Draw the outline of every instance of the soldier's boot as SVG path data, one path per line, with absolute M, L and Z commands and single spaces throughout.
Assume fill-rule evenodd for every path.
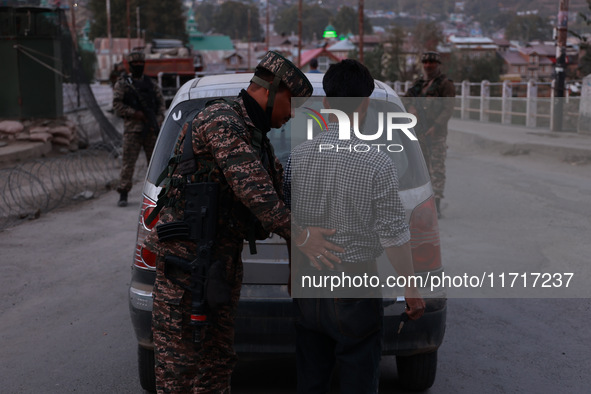
M 441 210 L 440 205 L 441 199 L 439 198 L 435 198 L 435 200 L 437 212 L 438 219 L 440 219 L 444 216 L 441 214 Z
M 117 205 L 120 207 L 126 207 L 128 204 L 127 197 L 128 199 L 128 193 L 126 192 L 120 192 L 120 198 Z

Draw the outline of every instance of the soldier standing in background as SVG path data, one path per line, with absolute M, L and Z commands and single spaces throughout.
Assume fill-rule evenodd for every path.
M 441 62 L 439 52 L 424 52 L 421 58 L 424 73 L 423 78 L 416 80 L 411 88 L 406 92 L 405 96 L 414 98 L 408 106 L 408 111 L 418 117 L 418 123 L 415 129 L 431 178 L 439 218 L 442 218 L 440 203 L 444 196 L 445 177 L 445 163 L 447 151 L 446 141 L 448 129 L 448 122 L 453 113 L 454 102 L 451 98 L 455 97 L 455 88 L 453 82 L 442 73 L 440 69 Z
M 344 251 L 324 239 L 323 235 L 329 235 L 335 232 L 311 227 L 304 229 L 291 222 L 290 212 L 283 202 L 283 169 L 273 150 L 267 135 L 271 128 L 279 128 L 291 118 L 291 97 L 310 97 L 313 88 L 303 73 L 292 63 L 275 52 L 268 52 L 257 67 L 248 89 L 232 100 L 221 99 L 209 101 L 190 124 L 185 124 L 176 145 L 175 154 L 164 181 L 158 204 L 162 209 L 156 230 L 146 238 L 145 247 L 157 254 L 152 321 L 156 366 L 156 386 L 158 393 L 229 393 L 231 375 L 237 358 L 234 349 L 234 319 L 241 289 L 243 268 L 241 257 L 244 239 L 248 239 L 252 248 L 255 239 L 266 239 L 271 231 L 281 236 L 290 244 L 291 236 L 304 255 L 314 256 L 324 251 Z M 190 190 L 201 186 L 216 189 L 218 193 L 206 203 L 195 202 Z M 206 270 L 205 279 L 197 281 L 185 268 L 191 266 Z M 187 213 L 197 205 L 197 213 L 204 212 L 195 225 Z M 185 234 L 193 228 L 204 229 L 200 237 L 192 238 Z M 209 220 L 215 220 L 214 231 L 202 224 Z M 200 248 L 202 238 L 212 239 L 206 248 Z M 196 301 L 200 310 L 203 314 L 194 313 Z M 340 260 L 333 255 L 335 264 Z
M 127 206 L 127 196 L 132 187 L 132 180 L 136 161 L 143 146 L 147 161 L 149 163 L 155 144 L 157 135 L 164 118 L 165 104 L 160 88 L 148 77 L 144 75 L 145 58 L 143 52 L 133 52 L 128 55 L 128 61 L 131 75 L 124 75 L 115 82 L 113 93 L 113 109 L 118 116 L 124 119 L 123 148 L 122 166 L 117 191 L 121 194 L 117 205 L 123 207 Z

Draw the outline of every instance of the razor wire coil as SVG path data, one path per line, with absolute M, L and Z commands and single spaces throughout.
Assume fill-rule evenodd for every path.
M 27 218 L 31 219 L 58 208 L 70 205 L 77 200 L 87 200 L 98 196 L 114 188 L 119 176 L 121 164 L 121 156 L 113 152 L 112 147 L 104 144 L 96 144 L 87 149 L 62 155 L 58 157 L 38 159 L 25 162 L 10 168 L 0 169 L 0 231 L 18 224 Z M 147 166 L 145 156 L 141 155 L 135 169 L 134 182 L 140 181 L 144 176 Z

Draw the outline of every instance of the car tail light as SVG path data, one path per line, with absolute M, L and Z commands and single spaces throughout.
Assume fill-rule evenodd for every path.
M 412 254 L 415 272 L 422 272 L 435 270 L 442 267 L 441 258 L 439 231 L 434 197 L 430 197 L 429 199 L 419 205 L 413 210 L 410 220 L 411 242 Z
M 151 222 L 147 224 L 147 218 L 154 209 L 156 205 L 152 200 L 144 196 L 140 213 L 138 227 L 135 253 L 134 258 L 134 265 L 139 268 L 146 269 L 155 269 L 156 261 L 156 255 L 152 252 L 142 246 L 145 239 L 151 232 L 158 220 L 158 216 Z

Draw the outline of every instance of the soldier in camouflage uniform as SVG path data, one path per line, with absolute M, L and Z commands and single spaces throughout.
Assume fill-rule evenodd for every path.
M 189 176 L 191 182 L 215 182 L 219 184 L 219 193 L 215 239 L 211 251 L 212 261 L 221 261 L 224 267 L 230 302 L 209 310 L 207 317 L 209 324 L 200 331 L 201 343 L 193 342 L 193 328 L 189 325 L 192 293 L 182 288 L 191 281 L 187 273 L 165 271 L 165 255 L 173 255 L 190 261 L 195 257 L 196 243 L 184 240 L 161 241 L 156 233 L 146 238 L 145 247 L 158 254 L 152 321 L 156 364 L 156 385 L 158 393 L 229 393 L 231 374 L 236 361 L 236 355 L 233 349 L 234 331 L 234 319 L 241 288 L 243 268 L 241 258 L 244 239 L 248 238 L 249 232 L 254 231 L 257 239 L 265 239 L 271 231 L 286 239 L 289 246 L 292 229 L 289 210 L 284 206 L 282 191 L 282 167 L 275 155 L 266 134 L 272 128 L 280 127 L 291 118 L 291 97 L 309 97 L 312 93 L 312 86 L 303 73 L 290 62 L 275 52 L 269 52 L 259 64 L 249 87 L 233 100 L 213 100 L 196 116 L 192 123 L 184 125 L 175 149 L 177 157 L 181 157 L 186 146 L 193 146 L 194 173 Z M 183 192 L 186 178 L 180 166 L 169 170 L 159 201 L 167 201 L 160 215 L 159 224 L 183 220 L 185 202 Z M 293 225 L 295 241 L 309 257 L 327 250 L 343 250 L 323 239 L 322 234 L 334 234 L 327 230 L 311 228 L 302 229 Z M 184 145 L 186 138 L 192 138 L 191 145 Z
M 454 103 L 452 99 L 443 99 L 447 97 L 455 97 L 455 88 L 453 82 L 446 77 L 440 70 L 440 54 L 436 52 L 425 52 L 421 58 L 424 74 L 423 78 L 418 79 L 404 96 L 414 98 L 408 108 L 409 112 L 414 113 L 418 119 L 418 123 L 415 129 L 430 174 L 435 197 L 438 215 L 441 219 L 440 201 L 444 197 L 443 193 L 445 184 L 445 162 L 447 150 L 446 142 L 448 127 L 448 122 L 453 113 Z
M 119 183 L 117 189 L 120 195 L 118 206 L 127 206 L 127 196 L 132 187 L 132 180 L 136 162 L 142 146 L 149 163 L 155 145 L 157 134 L 164 118 L 165 102 L 159 87 L 148 77 L 143 74 L 145 62 L 144 54 L 140 52 L 133 52 L 129 54 L 128 59 L 131 75 L 124 75 L 115 82 L 113 93 L 113 109 L 116 114 L 124 119 L 123 150 L 122 165 Z

